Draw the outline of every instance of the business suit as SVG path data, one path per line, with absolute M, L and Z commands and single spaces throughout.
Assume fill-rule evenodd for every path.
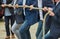
M 19 30 L 21 37 L 21 39 L 31 39 L 29 29 L 31 25 L 35 24 L 38 20 L 38 11 L 36 10 L 31 10 L 30 12 L 29 8 L 26 8 L 25 11 L 26 16 L 25 14 L 25 20 L 23 24 L 21 26 Z M 34 5 L 34 7 L 37 7 L 37 0 L 26 0 L 26 5 L 31 6 L 29 5 Z M 23 1 L 21 0 L 20 0 L 19 4 L 20 2 L 20 6 L 21 5 Z M 21 3 L 21 1 L 22 1 L 22 2 Z
M 42 35 L 42 24 L 43 22 L 41 20 L 39 22 L 38 28 L 36 33 L 36 37 L 37 39 L 40 39 Z M 42 5 L 43 7 L 51 7 L 52 8 L 53 6 L 52 0 L 42 0 Z M 49 28 L 50 28 L 50 22 L 52 21 L 49 18 L 51 18 L 49 16 L 47 17 L 46 21 L 48 21 L 46 22 L 46 25 L 45 25 L 46 27 L 45 28 L 46 28 L 46 34 L 49 31 Z M 46 12 L 43 11 L 43 18 Z M 49 22 L 50 21 L 50 22 Z
M 55 7 L 53 10 L 53 11 L 55 15 L 56 16 L 52 16 L 52 22 L 50 28 L 50 36 L 45 39 L 47 39 L 51 38 L 52 39 L 58 39 L 60 36 L 60 12 L 59 14 L 60 10 L 60 1 Z
M 24 21 L 25 20 L 23 12 L 21 9 L 22 8 L 15 8 L 15 21 L 12 27 L 13 34 L 14 33 L 15 33 L 18 39 L 21 39 L 21 37 L 19 33 L 19 29 Z M 17 0 L 15 4 L 19 4 L 18 5 L 20 4 L 18 2 L 21 0 Z
M 11 28 L 13 24 L 15 19 L 14 16 L 14 11 L 13 8 L 5 7 L 4 11 L 4 15 L 5 23 L 6 35 L 6 36 L 10 36 L 9 24 L 9 19 L 11 22 Z M 7 0 L 3 0 L 3 3 L 6 4 L 7 4 Z M 11 30 L 12 37 L 14 34 Z M 11 11 L 12 9 L 13 11 Z M 12 1 L 11 0 L 11 2 L 12 2 Z M 10 4 L 10 3 L 9 2 L 9 4 Z

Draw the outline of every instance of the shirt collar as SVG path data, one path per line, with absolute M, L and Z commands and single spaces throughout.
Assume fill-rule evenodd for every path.
M 56 3 L 57 6 L 58 4 L 60 1 L 59 1 Z

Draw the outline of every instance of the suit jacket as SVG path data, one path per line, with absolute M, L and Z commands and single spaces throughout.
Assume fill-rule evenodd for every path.
M 55 16 L 52 17 L 52 22 L 50 28 L 51 33 L 52 35 L 55 34 L 60 34 L 60 1 L 56 7 L 55 5 L 55 9 L 54 7 L 53 11 L 55 15 Z
M 45 5 L 47 7 L 54 8 L 55 6 L 52 1 L 53 0 L 44 0 L 43 4 L 43 8 Z M 45 26 L 48 33 L 49 30 L 51 25 L 52 19 L 51 21 L 51 16 L 48 15 L 46 19 L 46 25 Z M 43 16 L 46 15 L 44 14 L 48 12 L 43 12 Z M 47 30 L 47 28 L 48 28 L 48 29 Z
M 43 2 L 43 8 L 44 6 L 53 8 L 54 6 L 54 5 L 52 0 L 42 0 Z
M 20 9 L 22 8 L 18 8 L 17 7 L 15 16 L 16 18 L 16 23 L 18 23 L 19 24 L 24 22 L 25 18 L 24 13 L 23 15 L 23 10 Z
M 38 23 L 38 10 L 34 10 L 34 9 L 30 11 L 27 7 L 25 10 L 26 15 L 25 18 L 27 21 L 28 19 L 29 25 L 32 25 L 36 23 L 37 21 Z M 28 6 L 33 5 L 34 7 L 38 7 L 38 0 L 26 0 L 26 5 L 30 5 Z
M 16 19 L 16 23 L 19 24 L 24 22 L 25 18 L 24 14 L 23 13 L 23 8 L 17 8 L 15 9 L 16 13 L 15 15 Z M 22 0 L 17 0 L 16 3 L 17 4 L 22 5 Z
M 52 1 L 53 0 L 42 0 L 43 7 L 48 7 L 53 8 L 54 6 L 54 5 Z M 43 11 L 43 16 L 44 16 L 46 12 Z

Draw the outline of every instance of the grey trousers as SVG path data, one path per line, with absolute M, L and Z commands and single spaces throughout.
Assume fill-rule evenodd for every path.
M 16 35 L 18 39 L 22 39 L 21 38 L 19 31 L 20 26 L 22 23 L 21 24 L 17 24 L 16 21 L 15 21 L 12 27 L 12 32 Z

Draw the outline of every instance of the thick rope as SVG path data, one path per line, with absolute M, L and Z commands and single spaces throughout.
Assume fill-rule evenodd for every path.
M 42 10 L 42 8 L 34 7 L 33 8 L 33 9 Z M 18 5 L 18 7 L 23 8 L 25 6 L 21 5 Z M 25 8 L 30 8 L 30 6 L 26 6 Z M 13 5 L 11 5 L 11 7 L 16 7 Z M 8 6 L 10 5 L 6 5 L 4 6 Z
M 43 31 L 43 35 L 42 39 L 45 39 L 45 28 L 46 18 L 49 14 L 50 11 L 48 11 L 45 15 L 43 21 L 43 26 L 42 27 Z

